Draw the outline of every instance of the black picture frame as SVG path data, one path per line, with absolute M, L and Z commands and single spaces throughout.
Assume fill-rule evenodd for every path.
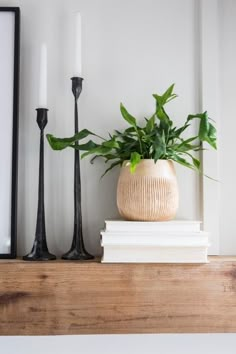
M 9 12 L 13 13 L 14 17 L 14 52 L 13 79 L 13 94 L 12 99 L 13 103 L 12 118 L 12 141 L 11 164 L 11 177 L 10 206 L 11 204 L 10 213 L 10 237 L 9 252 L 4 253 L 0 252 L 0 259 L 16 258 L 17 250 L 17 196 L 18 164 L 18 122 L 19 100 L 19 75 L 20 53 L 20 7 L 0 7 L 0 13 L 4 12 L 5 13 Z M 4 54 L 3 50 L 0 54 L 0 56 Z M 0 220 L 0 222 L 4 222 L 4 220 Z

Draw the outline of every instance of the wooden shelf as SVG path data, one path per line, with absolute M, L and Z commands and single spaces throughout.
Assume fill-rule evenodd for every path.
M 97 262 L 82 263 L 61 261 L 43 262 L 25 262 L 18 260 L 0 260 L 0 335 L 47 335 L 125 333 L 199 333 L 210 332 L 214 333 L 231 332 L 236 332 L 236 257 L 210 257 L 210 263 L 201 265 L 167 264 L 101 264 Z

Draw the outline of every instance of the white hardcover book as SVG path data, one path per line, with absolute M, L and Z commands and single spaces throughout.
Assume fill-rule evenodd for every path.
M 122 246 L 118 247 L 108 246 L 104 248 L 104 251 L 102 261 L 104 263 L 207 263 L 207 247 L 182 248 L 170 247 L 163 248 L 155 247 L 145 247 L 145 249 L 140 247 L 132 247 Z
M 111 245 L 137 245 L 170 246 L 201 246 L 208 245 L 209 241 L 209 233 L 203 231 L 197 232 L 111 232 L 101 231 L 101 240 L 102 246 Z
M 162 232 L 160 231 L 189 232 L 200 232 L 201 221 L 181 220 L 176 220 L 160 222 L 135 221 L 115 220 L 105 220 L 105 231 L 114 232 L 130 232 L 128 231 L 135 232 L 151 232 L 155 231 Z

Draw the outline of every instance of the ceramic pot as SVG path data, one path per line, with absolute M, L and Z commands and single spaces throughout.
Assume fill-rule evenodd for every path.
M 177 180 L 173 161 L 169 160 L 159 160 L 155 163 L 153 159 L 143 159 L 137 166 L 135 173 L 131 174 L 128 160 L 122 166 L 118 182 L 117 191 L 117 204 L 120 215 L 126 220 L 149 221 L 166 221 L 174 218 L 178 209 L 179 197 Z

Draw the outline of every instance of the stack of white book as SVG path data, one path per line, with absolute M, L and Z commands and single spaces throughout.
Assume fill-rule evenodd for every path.
M 207 254 L 209 243 L 209 233 L 200 230 L 201 222 L 197 221 L 191 221 L 179 220 L 164 222 L 148 222 L 113 220 L 105 221 L 105 229 L 101 231 L 101 244 L 103 248 L 103 255 L 102 262 L 107 263 L 207 263 Z

